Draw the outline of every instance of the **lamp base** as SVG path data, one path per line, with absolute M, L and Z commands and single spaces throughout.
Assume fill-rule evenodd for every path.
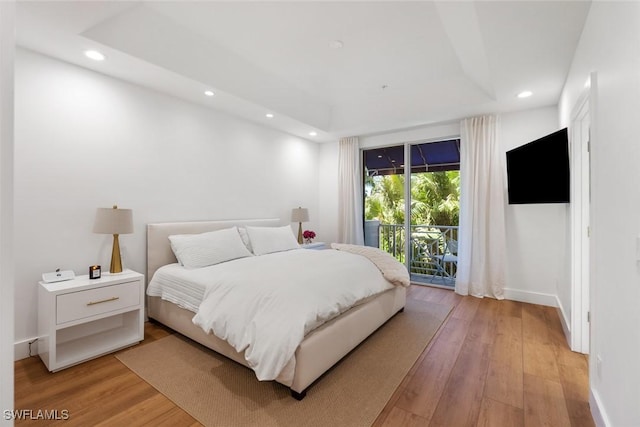
M 297 237 L 298 244 L 303 244 L 303 235 L 301 222 L 299 222 L 298 236 Z
M 111 260 L 110 269 L 111 274 L 117 273 L 121 273 L 123 271 L 122 266 L 119 243 L 119 235 L 114 233 L 113 238 L 113 244 Z

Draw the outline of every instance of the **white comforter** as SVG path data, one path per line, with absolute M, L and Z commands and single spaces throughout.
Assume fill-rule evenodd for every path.
M 205 296 L 193 321 L 196 325 L 226 341 L 239 352 L 244 352 L 245 358 L 259 380 L 275 380 L 291 359 L 306 334 L 320 325 L 368 298 L 394 287 L 381 274 L 377 267 L 365 257 L 337 250 L 314 250 L 300 249 L 290 251 L 240 259 L 205 268 L 210 272 Z M 203 269 L 198 269 L 201 277 Z

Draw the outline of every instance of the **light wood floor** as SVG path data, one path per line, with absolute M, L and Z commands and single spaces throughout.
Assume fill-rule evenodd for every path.
M 398 388 L 374 424 L 375 427 L 402 426 L 471 426 L 504 427 L 573 426 L 586 427 L 594 425 L 589 411 L 588 398 L 587 360 L 585 356 L 569 351 L 555 309 L 522 303 L 459 296 L 448 290 L 413 286 L 408 290 L 410 298 L 455 305 L 453 311 Z M 129 370 L 111 354 L 53 374 L 48 373 L 38 357 L 34 357 L 15 362 L 15 409 L 68 409 L 71 419 L 57 422 L 63 426 L 82 425 L 105 425 L 200 426 L 197 421 Z M 144 345 L 167 335 L 172 332 L 153 323 L 146 323 Z M 46 425 L 41 421 L 17 421 L 15 425 Z

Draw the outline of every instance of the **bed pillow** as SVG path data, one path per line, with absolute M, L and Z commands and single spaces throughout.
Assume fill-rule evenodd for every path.
M 247 257 L 252 255 L 243 242 L 236 226 L 226 229 L 198 234 L 174 235 L 169 236 L 171 247 L 178 261 L 186 268 L 190 269 L 208 266 L 239 258 Z
M 253 250 L 251 244 L 250 238 L 245 227 L 239 227 L 238 230 L 241 238 L 243 242 L 249 251 L 253 253 Z
M 245 227 L 250 238 L 252 248 L 255 255 L 262 255 L 270 253 L 290 250 L 300 248 L 300 247 L 292 231 L 290 226 L 277 227 Z

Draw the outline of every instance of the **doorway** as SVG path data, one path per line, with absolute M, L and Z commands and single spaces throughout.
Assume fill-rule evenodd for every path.
M 595 90 L 596 76 L 592 73 L 588 87 L 578 101 L 571 114 L 571 192 L 572 196 L 571 211 L 571 298 L 570 328 L 568 336 L 571 349 L 588 355 L 590 343 L 590 189 L 591 185 L 590 174 L 590 160 L 592 103 L 591 90 Z
M 412 283 L 425 284 L 454 289 L 457 266 L 457 241 L 459 210 L 460 182 L 459 176 L 460 146 L 459 138 L 436 141 L 421 141 L 380 148 L 363 150 L 364 189 L 365 243 L 379 248 L 389 253 L 408 267 Z

